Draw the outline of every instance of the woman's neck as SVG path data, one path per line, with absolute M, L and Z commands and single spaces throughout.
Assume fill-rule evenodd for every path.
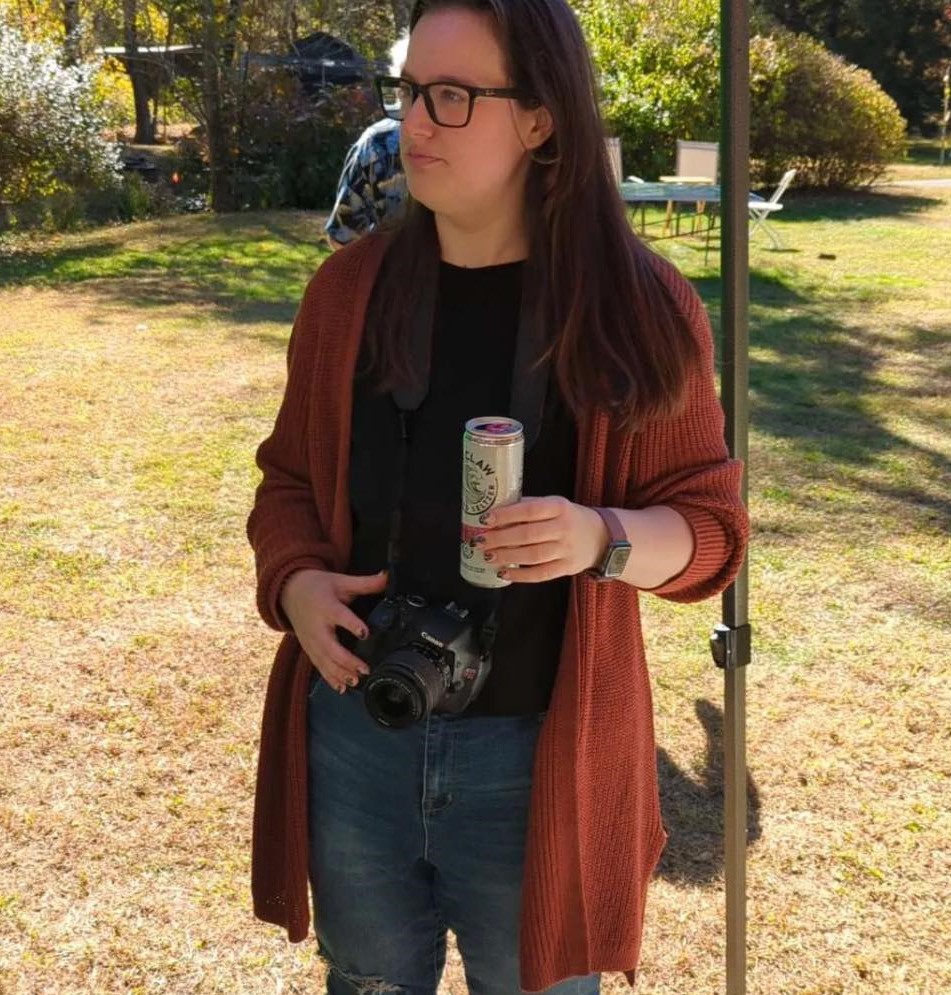
M 436 214 L 435 221 L 442 260 L 455 266 L 469 268 L 485 267 L 524 260 L 528 254 L 528 239 L 522 216 L 499 214 L 496 218 L 468 221 Z

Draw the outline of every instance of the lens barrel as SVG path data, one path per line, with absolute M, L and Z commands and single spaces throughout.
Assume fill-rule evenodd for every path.
M 440 700 L 445 690 L 445 680 L 441 671 L 429 658 L 407 646 L 394 652 L 370 674 L 366 682 L 363 692 L 367 710 L 377 723 L 388 728 L 404 728 L 426 717 Z

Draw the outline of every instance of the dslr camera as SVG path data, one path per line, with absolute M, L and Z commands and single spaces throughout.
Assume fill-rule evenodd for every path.
M 400 729 L 424 719 L 432 712 L 461 713 L 478 695 L 491 669 L 489 646 L 489 622 L 476 627 L 468 610 L 450 602 L 443 606 L 431 605 L 419 595 L 393 595 L 378 602 L 367 619 L 368 636 L 355 642 L 354 652 L 372 668 L 361 683 L 367 709 L 377 723 L 387 728 Z

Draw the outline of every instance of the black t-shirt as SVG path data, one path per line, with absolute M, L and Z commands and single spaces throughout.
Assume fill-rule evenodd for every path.
M 467 582 L 460 575 L 462 440 L 466 420 L 485 415 L 509 415 L 523 271 L 522 262 L 467 270 L 441 262 L 433 337 L 429 389 L 421 408 L 409 415 L 410 441 L 406 475 L 399 575 L 401 594 L 417 593 L 442 605 L 453 600 L 481 616 L 492 602 L 490 593 Z M 482 690 L 465 714 L 523 715 L 547 709 L 557 669 L 570 585 L 569 577 L 536 584 L 513 584 L 503 590 L 491 672 Z M 350 573 L 374 573 L 386 566 L 386 554 L 400 449 L 399 415 L 391 394 L 379 394 L 359 374 L 355 380 L 351 440 L 350 493 L 354 527 Z M 523 492 L 524 496 L 574 495 L 577 429 L 551 377 L 540 435 L 525 457 Z M 354 603 L 356 612 L 365 618 L 375 598 Z

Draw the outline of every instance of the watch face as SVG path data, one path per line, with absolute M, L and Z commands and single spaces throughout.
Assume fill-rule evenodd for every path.
M 631 551 L 631 547 L 629 543 L 624 543 L 611 546 L 606 559 L 603 573 L 605 577 L 616 578 L 622 574 L 627 564 Z

